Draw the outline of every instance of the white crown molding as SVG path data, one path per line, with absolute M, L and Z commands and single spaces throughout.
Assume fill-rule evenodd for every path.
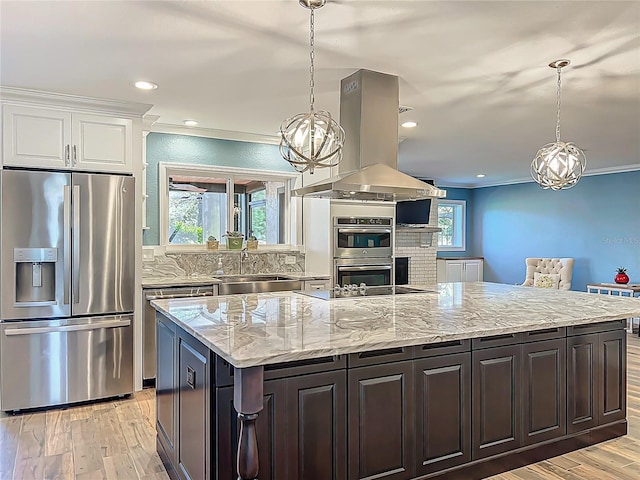
M 154 106 L 150 104 L 138 103 L 96 98 L 42 91 L 13 87 L 0 86 L 0 99 L 5 102 L 43 106 L 60 107 L 91 112 L 109 113 L 132 116 L 142 116 Z
M 197 127 L 189 127 L 171 124 L 156 123 L 151 127 L 151 131 L 157 133 L 163 133 L 183 135 L 239 141 L 257 143 L 279 145 L 281 137 L 273 135 L 267 135 L 233 131 L 222 130 Z
M 533 180 L 529 177 L 525 178 L 520 178 L 506 181 L 480 185 L 470 184 L 441 183 L 436 182 L 439 187 L 444 188 L 465 188 L 470 189 L 483 188 L 512 185 L 524 183 L 533 183 Z M 634 164 L 587 170 L 583 175 L 583 177 L 592 176 L 596 176 L 619 173 L 626 173 L 640 170 L 640 163 Z
M 148 131 L 150 131 L 152 126 L 159 120 L 160 116 L 156 115 L 150 115 L 148 114 L 143 116 L 143 130 Z
M 603 175 L 617 173 L 624 173 L 629 172 L 636 171 L 640 170 L 640 163 L 635 164 L 625 165 L 619 166 L 602 168 L 598 169 L 587 170 L 582 176 Z

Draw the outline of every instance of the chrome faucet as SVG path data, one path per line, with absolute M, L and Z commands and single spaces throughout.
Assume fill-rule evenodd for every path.
M 246 247 L 243 247 L 241 251 L 241 262 L 248 259 L 249 255 Z

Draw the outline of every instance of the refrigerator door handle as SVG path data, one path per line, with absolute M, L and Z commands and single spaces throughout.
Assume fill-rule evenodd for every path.
M 73 207 L 73 224 L 72 228 L 73 236 L 72 277 L 73 289 L 72 296 L 74 305 L 80 302 L 80 274 L 79 270 L 80 260 L 80 185 L 73 185 L 73 197 L 72 201 Z
M 70 302 L 70 270 L 71 248 L 71 241 L 70 237 L 71 233 L 71 189 L 68 185 L 64 187 L 63 200 L 63 263 L 64 293 L 63 300 L 63 304 L 68 305 Z
M 4 332 L 6 336 L 24 335 L 37 334 L 54 333 L 74 331 L 79 331 L 96 330 L 108 328 L 128 327 L 132 322 L 128 319 L 126 320 L 117 320 L 75 325 L 38 327 L 12 328 L 7 328 Z

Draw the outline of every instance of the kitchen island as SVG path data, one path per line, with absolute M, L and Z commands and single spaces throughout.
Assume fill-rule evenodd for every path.
M 626 434 L 626 318 L 640 315 L 640 304 L 636 300 L 479 282 L 437 285 L 436 291 L 403 295 L 324 300 L 290 292 L 154 301 L 158 314 L 157 442 L 159 452 L 172 478 L 236 479 L 236 463 L 240 479 L 400 479 L 429 478 L 455 471 L 464 478 L 476 478 Z

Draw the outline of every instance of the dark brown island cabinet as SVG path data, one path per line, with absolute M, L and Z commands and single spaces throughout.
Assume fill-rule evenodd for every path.
M 234 404 L 234 383 L 242 382 L 242 395 L 252 396 L 251 375 L 240 380 L 242 374 L 169 319 L 158 312 L 157 449 L 172 479 L 234 480 L 254 477 L 238 475 L 238 463 L 247 473 L 257 466 L 259 480 L 338 480 L 456 478 L 481 478 L 626 434 L 626 338 L 623 320 L 350 354 L 260 367 L 262 411 L 239 420 Z M 238 462 L 238 443 L 243 450 Z

